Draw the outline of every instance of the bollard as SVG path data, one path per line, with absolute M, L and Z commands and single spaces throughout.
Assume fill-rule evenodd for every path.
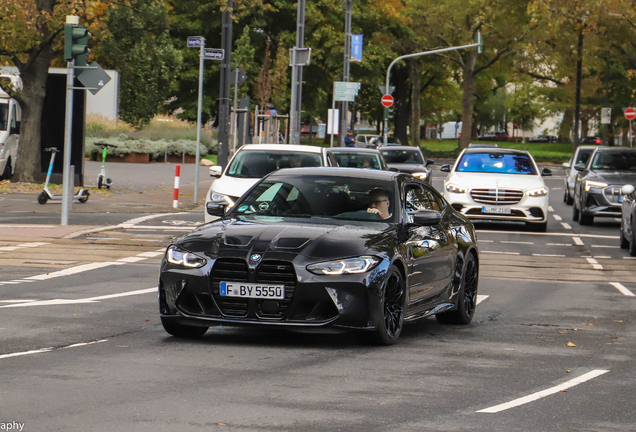
M 178 208 L 178 203 L 179 187 L 180 169 L 180 165 L 176 165 L 176 172 L 175 176 L 174 193 L 173 204 L 173 208 Z

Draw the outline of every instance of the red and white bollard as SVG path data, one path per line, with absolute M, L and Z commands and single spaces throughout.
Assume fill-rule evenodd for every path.
M 176 170 L 174 187 L 173 208 L 178 208 L 179 187 L 180 171 L 180 165 L 176 165 Z

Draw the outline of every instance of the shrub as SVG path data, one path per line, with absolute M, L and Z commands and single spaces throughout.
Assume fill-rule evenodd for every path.
M 196 156 L 196 141 L 188 140 L 182 140 L 170 141 L 164 140 L 132 139 L 126 134 L 121 134 L 115 137 L 100 137 L 94 136 L 86 137 L 85 148 L 85 155 L 91 159 L 95 159 L 102 151 L 102 147 L 95 144 L 98 143 L 104 143 L 113 145 L 117 147 L 109 147 L 108 154 L 115 156 L 123 156 L 130 153 L 149 153 L 152 160 L 160 160 L 165 153 L 167 147 L 168 154 L 181 156 L 185 148 L 185 153 L 192 156 Z M 200 155 L 205 156 L 208 152 L 208 148 L 201 142 L 200 151 Z

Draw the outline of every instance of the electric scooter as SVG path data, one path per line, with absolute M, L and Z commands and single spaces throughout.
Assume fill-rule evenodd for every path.
M 106 177 L 105 166 L 106 159 L 107 155 L 107 147 L 117 147 L 114 145 L 103 143 L 95 143 L 96 146 L 103 146 L 102 158 L 102 162 L 101 171 L 97 178 L 97 186 L 100 190 L 104 185 L 106 189 L 110 189 L 113 183 L 111 179 Z
M 48 186 L 52 172 L 56 153 L 60 152 L 56 147 L 50 147 L 43 150 L 47 152 L 51 152 L 51 157 L 46 179 L 43 191 L 39 194 L 37 199 L 40 204 L 45 204 L 49 200 L 62 200 L 63 196 L 61 195 L 53 195 L 48 188 Z M 87 189 L 80 189 L 77 195 L 73 195 L 73 198 L 77 198 L 80 203 L 86 203 L 90 195 Z

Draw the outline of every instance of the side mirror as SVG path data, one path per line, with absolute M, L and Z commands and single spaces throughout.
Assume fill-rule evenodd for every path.
M 585 171 L 586 167 L 586 165 L 581 163 L 574 165 L 574 169 L 578 171 Z
M 440 167 L 440 171 L 445 172 L 450 172 L 451 170 L 451 168 L 449 164 L 445 164 Z
M 621 194 L 624 195 L 629 195 L 633 193 L 635 189 L 636 188 L 632 185 L 627 184 L 629 185 L 624 185 L 621 189 Z
M 225 213 L 227 205 L 227 203 L 223 201 L 224 202 L 216 201 L 211 201 L 206 203 L 206 210 L 209 215 L 214 216 L 223 216 Z
M 541 172 L 541 176 L 552 176 L 552 171 L 550 169 L 546 168 L 544 168 Z
M 216 165 L 215 166 L 211 166 L 209 169 L 210 176 L 213 177 L 220 177 L 222 174 L 222 169 L 220 166 Z
M 434 210 L 420 210 L 413 212 L 409 212 L 409 214 L 412 218 L 412 224 L 419 226 L 429 226 L 436 225 L 440 223 L 442 219 L 442 213 L 438 211 Z
M 570 162 L 566 162 L 561 165 L 566 168 L 570 168 L 571 166 Z
M 427 159 L 425 165 L 427 168 L 429 165 L 433 165 L 435 162 L 435 161 L 431 159 Z

